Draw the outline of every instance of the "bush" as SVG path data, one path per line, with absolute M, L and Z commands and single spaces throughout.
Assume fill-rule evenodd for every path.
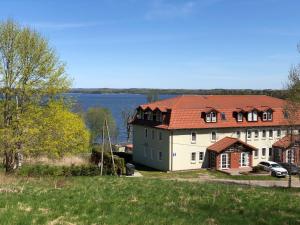
M 262 166 L 258 165 L 259 166 L 254 166 L 252 169 L 252 173 L 260 173 L 265 172 Z
M 103 171 L 105 171 L 105 174 L 113 174 L 113 170 L 112 159 L 111 154 L 108 152 L 104 152 L 103 157 L 103 162 L 104 160 L 103 167 Z M 125 174 L 125 160 L 115 155 L 113 156 L 115 165 L 115 170 L 117 173 L 118 174 Z M 101 163 L 101 148 L 99 147 L 94 147 L 92 150 L 91 159 L 91 163 L 98 165 Z
M 18 175 L 25 176 L 35 177 L 46 176 L 95 176 L 100 175 L 100 169 L 98 166 L 94 165 L 87 165 L 75 166 L 73 165 L 69 167 L 63 166 L 38 165 L 23 165 L 17 172 Z M 107 174 L 104 170 L 103 175 Z

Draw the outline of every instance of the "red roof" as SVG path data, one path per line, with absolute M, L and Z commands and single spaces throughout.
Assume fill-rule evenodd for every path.
M 283 114 L 283 108 L 285 104 L 285 100 L 263 95 L 189 95 L 185 95 L 159 101 L 147 104 L 141 105 L 140 108 L 145 109 L 158 109 L 165 112 L 168 110 L 170 111 L 170 119 L 168 123 L 163 125 L 157 125 L 156 127 L 167 129 L 185 129 L 208 128 L 242 127 L 269 126 L 280 126 L 288 124 Z M 254 110 L 253 109 L 261 111 L 272 109 L 273 111 L 273 121 L 263 121 L 259 120 L 255 122 L 248 122 L 245 117 L 242 122 L 238 122 L 233 115 L 234 112 Z M 219 112 L 218 114 L 216 123 L 207 123 L 202 116 L 202 113 L 206 112 L 211 108 L 212 108 Z M 226 120 L 222 120 L 220 114 L 222 111 L 226 116 Z M 300 118 L 297 124 L 300 124 Z
M 206 149 L 213 151 L 214 151 L 218 153 L 222 152 L 222 151 L 227 149 L 233 145 L 237 143 L 243 145 L 251 150 L 256 150 L 256 148 L 236 138 L 228 137 L 226 137 L 222 139 L 213 144 Z
M 284 137 L 279 140 L 272 145 L 272 147 L 277 148 L 287 149 L 288 148 L 293 144 L 291 143 L 299 142 L 300 140 L 300 135 L 288 135 Z

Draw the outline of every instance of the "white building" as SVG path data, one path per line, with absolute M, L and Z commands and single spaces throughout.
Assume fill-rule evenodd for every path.
M 272 145 L 286 135 L 288 125 L 286 116 L 283 111 L 285 101 L 277 98 L 259 95 L 251 95 L 229 96 L 216 95 L 214 96 L 181 96 L 173 98 L 142 105 L 137 108 L 137 114 L 133 122 L 133 158 L 134 162 L 165 171 L 186 170 L 213 167 L 220 169 L 237 168 L 255 166 L 258 162 L 272 158 Z

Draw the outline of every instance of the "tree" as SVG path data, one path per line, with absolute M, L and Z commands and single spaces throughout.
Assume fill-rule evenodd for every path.
M 92 107 L 94 108 L 89 108 L 87 112 L 86 111 L 85 119 L 87 126 L 90 130 L 91 134 L 91 142 L 94 143 L 99 143 L 103 141 L 102 138 L 102 134 L 103 130 L 104 120 L 107 119 L 107 121 L 112 140 L 116 142 L 118 131 L 115 120 L 114 119 L 109 109 L 98 107 Z
M 0 151 L 4 154 L 6 171 L 9 172 L 13 170 L 15 163 L 15 154 L 22 151 L 25 143 L 23 143 L 24 131 L 22 124 L 23 116 L 31 110 L 43 104 L 47 105 L 47 100 L 55 98 L 59 93 L 65 92 L 69 88 L 71 83 L 65 73 L 65 66 L 58 58 L 54 50 L 50 48 L 47 41 L 38 33 L 27 27 L 22 27 L 13 21 L 7 21 L 0 24 L 0 89 L 2 93 L 1 104 L 1 119 L 0 126 L 1 138 L 0 143 L 1 149 Z
M 124 126 L 126 129 L 127 139 L 127 143 L 131 142 L 130 141 L 130 139 L 132 135 L 132 128 L 131 121 L 133 120 L 134 116 L 134 111 L 130 109 L 123 109 L 122 112 L 122 117 Z
M 154 102 L 159 100 L 159 96 L 158 92 L 154 91 L 152 91 L 148 93 L 147 96 L 147 102 L 149 103 Z
M 295 129 L 298 121 L 299 121 L 300 101 L 300 64 L 297 65 L 292 67 L 289 72 L 288 81 L 286 85 L 287 94 L 286 105 L 284 106 L 284 110 L 285 116 L 287 119 L 288 124 L 287 135 L 289 135 L 291 144 L 292 146 L 295 139 L 294 138 Z M 289 173 L 289 175 L 288 186 L 291 187 L 291 173 Z M 289 158 L 290 170 L 291 168 L 291 157 L 292 153 L 289 154 Z M 300 52 L 299 46 L 298 44 L 298 48 Z

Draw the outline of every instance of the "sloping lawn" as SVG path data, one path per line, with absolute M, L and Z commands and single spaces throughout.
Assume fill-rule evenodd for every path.
M 22 178 L 0 176 L 0 224 L 281 224 L 300 224 L 300 190 L 245 187 L 230 185 L 193 183 L 168 180 L 143 178 L 91 177 L 51 178 Z

